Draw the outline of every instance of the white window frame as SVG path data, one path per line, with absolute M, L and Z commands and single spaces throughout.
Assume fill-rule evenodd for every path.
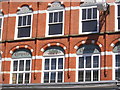
M 96 82 L 100 81 L 100 54 L 85 54 L 81 55 L 77 55 L 77 56 L 76 60 L 77 58 L 76 65 L 76 82 L 80 82 L 78 80 L 78 72 L 80 71 L 84 71 L 89 70 L 93 72 L 93 70 L 98 70 L 99 71 L 98 76 L 98 81 Z M 92 57 L 91 64 L 91 68 L 85 68 L 85 65 L 83 69 L 82 67 L 81 69 L 77 66 L 79 66 L 79 57 L 86 57 L 87 56 L 91 56 Z M 94 68 L 92 67 L 93 65 L 93 56 L 99 56 L 99 67 L 98 68 Z M 95 82 L 97 81 L 93 81 L 93 73 L 91 73 L 91 81 L 85 81 L 85 76 L 84 77 L 83 82 Z M 85 64 L 86 59 L 84 62 L 84 66 Z M 85 75 L 85 71 L 84 74 Z M 81 82 L 82 82 L 82 81 L 81 80 Z
M 14 39 L 28 39 L 32 37 L 32 29 L 33 17 L 33 13 L 28 13 L 26 14 L 18 14 L 16 17 L 16 22 L 15 35 Z M 18 38 L 18 22 L 19 16 L 28 16 L 26 15 L 31 15 L 31 23 L 30 28 L 31 26 L 30 33 L 30 37 L 24 37 Z
M 120 5 L 120 4 L 115 4 L 115 31 L 120 31 L 120 29 L 118 29 L 118 5 Z
M 82 32 L 82 9 L 87 9 L 96 8 L 98 7 L 96 6 L 89 6 L 87 7 L 80 7 L 80 14 L 79 15 L 80 19 L 78 20 L 80 20 L 79 27 L 79 34 L 85 34 L 94 33 L 98 33 L 99 31 L 99 10 L 97 9 L 97 19 L 86 19 L 91 21 L 92 20 L 97 20 L 97 31 L 95 32 Z
M 45 36 L 47 37 L 60 36 L 64 35 L 64 23 L 65 19 L 64 21 L 65 15 L 65 10 L 63 9 L 64 10 L 60 10 L 48 11 L 47 11 L 46 15 L 47 13 L 46 24 L 46 31 Z M 59 12 L 62 11 L 63 13 L 63 19 L 62 23 L 63 25 L 62 30 L 62 34 L 50 35 L 49 34 L 49 13 Z M 57 23 L 56 22 L 56 24 L 57 24 Z
M 23 77 L 23 83 L 21 84 L 26 84 L 24 83 L 25 79 L 25 73 L 29 73 L 30 74 L 29 77 L 29 83 L 31 83 L 31 76 L 32 72 L 31 74 L 32 68 L 32 58 L 21 58 L 17 59 L 12 59 L 11 65 L 11 69 L 10 80 L 10 84 L 12 84 L 12 77 L 14 73 L 19 74 L 19 73 L 23 73 L 24 74 Z M 24 65 L 24 71 L 19 71 L 19 62 L 20 60 L 24 60 L 24 62 L 27 60 L 30 60 L 30 70 L 29 71 L 25 71 L 26 65 L 26 64 L 25 62 Z M 13 65 L 14 61 L 18 61 L 18 64 L 17 71 L 13 71 Z M 18 74 L 17 77 L 17 83 L 15 84 L 18 84 Z
M 62 82 L 57 82 L 58 78 L 57 80 L 57 75 L 56 77 L 55 81 L 56 79 L 55 83 L 63 83 L 64 81 L 64 67 L 65 57 L 63 56 L 52 56 L 50 57 L 43 57 L 42 71 L 42 73 L 41 78 L 42 76 L 41 82 L 44 83 L 44 72 L 55 72 L 62 71 L 63 73 L 63 78 Z M 45 63 L 45 59 L 50 59 L 50 62 L 52 58 L 56 58 L 57 60 L 56 68 L 57 66 L 58 68 L 58 58 L 63 58 L 63 69 L 62 69 L 58 70 L 60 69 L 52 70 L 46 70 L 44 69 Z M 50 80 L 50 74 L 49 77 L 49 83 L 51 83 Z M 51 68 L 51 61 L 49 64 Z
M 1 15 L 0 19 L 2 19 L 1 26 L 1 35 L 0 40 L 1 42 L 2 38 L 3 26 L 4 17 L 2 16 Z
M 112 76 L 113 74 L 112 79 L 115 80 L 116 80 L 116 76 L 115 71 L 118 67 L 116 67 L 116 58 L 115 60 L 116 55 L 120 55 L 120 53 L 114 53 L 112 54 L 113 58 L 112 60 L 113 66 L 112 74 L 113 72 Z M 120 70 L 120 67 L 119 68 Z

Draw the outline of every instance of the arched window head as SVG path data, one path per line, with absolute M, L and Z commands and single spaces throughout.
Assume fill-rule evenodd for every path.
M 30 6 L 25 5 L 27 6 L 22 6 L 17 13 L 18 14 L 23 14 L 32 13 L 32 9 L 30 8 L 28 7 Z
M 114 53 L 120 53 L 120 42 L 118 42 L 115 46 L 113 50 Z
M 61 4 L 59 1 L 57 1 L 53 2 L 50 6 L 49 8 L 48 6 L 48 10 L 57 10 L 64 9 L 64 6 L 62 5 Z
M 20 49 L 15 50 L 13 54 L 12 55 L 13 60 L 14 59 L 19 58 L 31 58 L 32 56 L 32 52 L 31 54 L 30 50 L 22 48 Z
M 77 54 L 96 54 L 100 53 L 100 49 L 97 45 L 91 44 L 87 44 L 89 45 L 83 45 L 77 50 Z
M 53 47 L 48 47 L 45 51 L 43 55 L 44 56 L 57 56 L 55 55 L 59 56 L 64 55 L 64 51 L 63 48 L 55 46 L 51 46 Z

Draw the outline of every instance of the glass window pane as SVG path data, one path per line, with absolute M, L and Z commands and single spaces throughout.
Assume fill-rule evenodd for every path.
M 78 74 L 78 82 L 83 82 L 84 80 L 84 71 L 79 71 Z
M 53 13 L 49 13 L 49 23 L 52 23 L 53 21 Z
M 91 56 L 86 56 L 86 68 L 91 68 Z
M 49 35 L 51 35 L 62 34 L 62 25 L 64 24 L 61 23 L 59 24 L 50 24 L 49 27 Z
M 82 9 L 82 20 L 86 19 L 86 9 Z
M 93 81 L 98 81 L 99 80 L 98 75 L 99 77 L 99 73 L 98 70 L 94 70 L 93 73 Z
M 99 66 L 99 56 L 93 56 L 93 68 L 98 68 Z
M 26 71 L 30 71 L 30 60 L 26 60 Z
M 63 69 L 63 58 L 58 58 L 58 69 Z
M 25 26 L 27 21 L 25 20 L 27 20 L 27 16 L 23 16 L 23 26 Z
M 45 70 L 49 70 L 49 59 L 45 59 L 45 64 L 44 68 Z
M 87 70 L 86 73 L 85 81 L 91 81 L 91 71 L 89 70 Z
M 18 84 L 22 84 L 23 82 L 23 73 L 19 73 L 18 76 Z
M 84 68 L 84 57 L 79 57 L 79 68 Z
M 18 26 L 22 26 L 22 16 L 19 16 L 18 22 Z
M 59 22 L 62 22 L 63 20 L 63 11 L 59 12 Z
M 58 22 L 58 12 L 55 12 L 54 15 L 54 22 Z
M 25 83 L 29 83 L 30 74 L 29 73 L 25 73 Z
M 92 12 L 91 14 L 92 10 L 93 9 L 88 9 L 88 11 L 87 18 L 90 19 L 91 19 L 91 18 Z
M 118 18 L 118 29 L 120 29 L 120 18 Z
M 17 75 L 18 74 L 14 73 L 12 75 L 12 84 L 17 84 Z
M 119 81 L 120 81 L 120 69 L 116 69 L 115 72 L 115 79 Z
M 97 17 L 97 8 L 93 8 L 93 19 L 96 19 Z
M 0 17 L 0 30 L 2 26 L 2 19 Z
M 56 58 L 52 58 L 51 61 L 51 70 L 55 70 L 56 68 Z
M 120 16 L 120 5 L 118 5 L 118 16 Z
M 19 71 L 24 71 L 24 60 L 20 60 L 19 67 Z
M 31 25 L 31 15 L 28 15 L 27 18 L 27 25 Z
M 13 71 L 17 71 L 18 69 L 18 61 L 14 61 L 13 64 Z
M 18 38 L 25 37 L 30 37 L 30 27 L 20 27 L 22 28 L 18 28 Z
M 115 57 L 116 61 L 115 64 L 116 62 L 116 67 L 120 67 L 120 55 L 116 55 Z
M 55 82 L 56 74 L 56 72 L 51 72 L 51 75 L 50 82 L 53 83 Z
M 49 72 L 45 72 L 44 75 L 44 83 L 49 83 Z
M 97 20 L 92 20 L 94 21 L 83 21 L 82 24 L 82 32 L 93 32 L 97 31 Z
M 58 72 L 58 81 L 56 82 L 62 82 L 63 80 L 63 72 L 61 71 L 62 72 Z

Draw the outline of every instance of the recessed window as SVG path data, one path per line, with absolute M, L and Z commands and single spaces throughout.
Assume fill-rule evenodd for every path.
M 64 56 L 63 49 L 59 47 L 51 47 L 47 49 L 44 53 L 44 63 L 43 67 L 44 65 L 43 69 L 44 67 L 43 72 L 43 83 L 60 83 L 64 82 L 64 70 L 63 72 L 64 68 Z
M 113 50 L 114 56 L 114 63 L 115 61 L 114 65 L 115 63 L 114 67 L 115 75 L 115 80 L 116 80 L 120 81 L 120 42 L 116 44 Z
M 57 12 L 51 12 L 47 13 L 49 14 L 48 18 L 49 16 L 48 29 L 48 35 L 62 35 L 63 33 L 63 11 L 59 11 Z
M 28 6 L 25 6 L 21 7 L 21 9 L 17 12 L 17 16 L 16 20 L 17 18 L 16 22 L 17 22 L 15 39 L 24 38 L 25 39 L 26 38 L 30 38 L 32 33 L 32 11 Z
M 64 34 L 64 8 L 62 4 L 61 6 L 61 3 L 57 1 L 56 1 L 52 3 L 51 6 L 48 7 L 47 12 L 48 10 L 47 15 L 47 27 L 46 30 L 47 28 L 46 32 L 46 36 L 59 36 Z
M 2 34 L 3 22 L 3 18 L 0 18 L 0 41 L 2 38 Z
M 11 63 L 13 63 L 12 66 L 12 76 L 11 74 L 12 78 L 11 77 L 12 81 L 11 83 L 14 84 L 23 84 L 30 83 L 31 75 L 31 54 L 29 50 L 25 49 L 21 49 L 17 50 L 13 53 L 12 58 L 13 62 Z
M 117 5 L 117 26 L 116 24 L 117 28 L 116 30 L 118 30 L 116 31 L 120 30 L 120 5 Z
M 99 52 L 100 54 L 99 49 L 97 46 L 93 45 L 84 45 L 80 47 L 77 52 L 78 57 L 77 66 L 77 71 L 78 69 L 77 76 L 78 76 L 77 81 L 80 82 L 95 81 L 99 81 L 100 79 L 100 56 Z
M 81 8 L 81 15 L 80 13 L 81 17 L 81 28 L 80 33 L 91 33 L 98 32 L 99 26 L 98 28 L 99 24 L 98 21 L 99 23 L 98 18 L 99 20 L 98 16 L 98 12 L 96 7 L 91 8 L 93 7 L 87 8 L 89 7 L 85 8 Z

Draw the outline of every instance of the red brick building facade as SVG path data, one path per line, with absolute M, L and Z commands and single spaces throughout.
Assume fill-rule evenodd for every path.
M 61 87 L 62 84 L 64 88 L 65 87 L 72 87 L 71 85 L 75 86 L 80 88 L 84 86 L 90 87 L 92 86 L 99 87 L 100 84 L 101 88 L 103 84 L 110 86 L 119 86 L 120 74 L 120 13 L 120 5 L 119 0 L 110 0 L 112 1 L 107 0 L 107 3 L 102 3 L 102 4 L 107 4 L 108 6 L 106 10 L 98 10 L 98 4 L 94 2 L 95 3 L 85 2 L 62 1 L 38 2 L 10 2 L 4 1 L 0 2 L 1 5 L 0 10 L 0 31 L 1 35 L 0 40 L 1 66 L 1 71 L 3 88 L 10 87 L 17 87 L 14 85 L 18 85 L 18 87 L 22 87 L 19 85 L 31 86 L 38 85 L 42 87 Z

